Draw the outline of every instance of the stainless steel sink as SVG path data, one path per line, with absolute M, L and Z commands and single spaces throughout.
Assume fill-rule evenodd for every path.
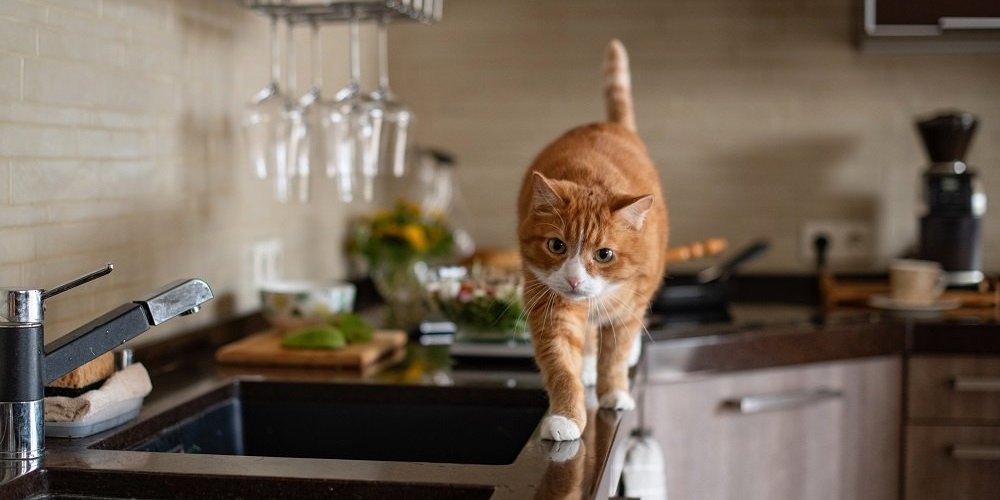
M 0 487 L 3 498 L 24 498 L 28 500 L 78 500 L 151 499 L 164 500 L 202 498 L 221 499 L 246 499 L 251 491 L 253 498 L 366 498 L 405 499 L 422 498 L 476 500 L 490 498 L 494 488 L 486 486 L 411 484 L 371 481 L 325 480 L 277 478 L 254 478 L 206 475 L 179 475 L 132 472 L 53 469 L 37 471 L 11 484 Z
M 267 382 L 255 381 L 236 381 L 113 435 L 91 446 L 95 449 L 204 454 L 499 465 L 513 463 L 531 436 L 547 407 L 547 400 L 543 390 L 488 388 Z

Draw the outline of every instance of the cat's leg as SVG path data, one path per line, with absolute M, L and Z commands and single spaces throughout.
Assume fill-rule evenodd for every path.
M 628 376 L 629 356 L 642 325 L 634 316 L 627 319 L 603 325 L 599 333 L 599 349 L 597 391 L 600 407 L 618 410 L 630 410 L 635 407 L 635 403 L 629 392 Z
M 581 380 L 585 387 L 591 387 L 595 385 L 597 381 L 597 334 L 598 326 L 590 322 L 585 328 L 585 334 L 586 334 L 583 352 Z
M 548 310 L 547 317 L 529 313 L 529 320 L 531 327 L 536 360 L 542 375 L 549 398 L 550 413 L 542 422 L 541 433 L 542 438 L 558 441 L 573 440 L 578 439 L 586 424 L 586 417 L 584 401 L 584 388 L 580 378 L 584 337 L 583 332 L 585 313 L 571 308 L 567 307 L 554 307 Z

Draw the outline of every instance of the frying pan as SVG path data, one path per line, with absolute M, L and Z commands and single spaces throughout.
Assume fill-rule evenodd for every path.
M 666 277 L 654 298 L 652 305 L 653 312 L 723 308 L 728 304 L 729 290 L 728 280 L 738 267 L 766 252 L 771 244 L 766 240 L 758 240 L 750 244 L 722 263 L 708 268 L 691 277 Z

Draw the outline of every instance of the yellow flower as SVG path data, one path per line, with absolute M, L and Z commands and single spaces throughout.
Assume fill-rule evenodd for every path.
M 423 252 L 427 249 L 428 243 L 427 238 L 423 229 L 421 226 L 414 224 L 407 224 L 402 230 L 404 239 L 408 242 L 413 249 L 418 252 Z

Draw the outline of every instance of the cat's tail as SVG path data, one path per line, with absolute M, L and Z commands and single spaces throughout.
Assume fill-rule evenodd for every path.
M 632 131 L 636 130 L 632 99 L 630 71 L 627 53 L 623 44 L 618 39 L 612 39 L 607 47 L 603 64 L 604 90 L 608 116 L 608 121 L 621 124 Z

